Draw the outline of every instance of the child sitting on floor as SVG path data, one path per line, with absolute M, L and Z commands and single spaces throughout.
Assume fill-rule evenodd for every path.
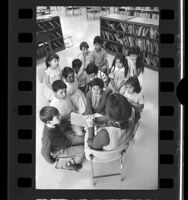
M 80 47 L 81 52 L 78 56 L 78 59 L 81 60 L 81 61 L 84 66 L 84 71 L 87 65 L 88 65 L 90 61 L 90 57 L 91 53 L 89 50 L 89 46 L 87 42 L 83 41 L 85 42 L 81 42 Z
M 85 95 L 86 91 L 86 85 L 87 85 L 89 81 L 89 77 L 88 76 L 84 70 L 85 66 L 84 68 L 84 64 L 82 64 L 82 61 L 78 59 L 74 59 L 72 62 L 72 67 L 75 73 L 75 76 L 78 82 L 78 87 Z
M 97 113 L 102 114 L 104 115 L 105 113 L 106 100 L 108 96 L 108 92 L 107 92 L 103 90 L 104 84 L 102 80 L 98 78 L 95 78 L 91 83 L 91 90 L 87 93 L 86 97 L 86 101 L 87 103 L 85 115 Z
M 98 69 L 106 74 L 110 73 L 109 72 L 109 66 L 107 58 L 107 54 L 105 50 L 102 48 L 103 44 L 103 40 L 100 36 L 96 36 L 94 39 L 93 43 L 94 43 L 95 48 L 91 54 L 90 59 L 90 63 L 94 63 L 98 68 Z
M 144 67 L 143 54 L 141 52 L 139 47 L 135 47 L 135 48 L 130 49 L 128 54 L 130 55 L 126 57 L 126 58 L 128 62 L 128 64 L 130 76 L 137 76 L 140 84 L 142 87 L 142 75 L 144 72 Z
M 61 72 L 59 66 L 59 56 L 56 54 L 51 54 L 47 56 L 46 61 L 46 65 L 47 69 L 45 71 L 45 76 L 43 86 L 42 92 L 42 96 L 43 96 L 50 102 L 54 96 L 53 94 L 52 87 L 52 83 L 56 80 L 60 80 L 61 78 Z
M 100 71 L 96 65 L 92 63 L 90 63 L 86 68 L 86 72 L 88 76 L 90 81 L 94 80 L 95 78 L 99 78 L 103 80 L 105 89 L 107 89 L 108 83 L 108 77 L 104 72 Z
M 71 100 L 71 99 L 67 93 L 67 87 L 65 83 L 61 80 L 58 80 L 53 82 L 52 87 L 54 93 L 54 97 L 51 102 L 50 105 L 58 109 L 59 112 L 62 120 L 66 120 L 66 121 L 70 122 L 70 116 L 71 112 L 76 112 L 76 109 Z M 76 133 L 76 135 L 82 136 L 83 134 L 82 127 L 77 126 L 73 125 L 71 125 L 72 130 Z
M 114 59 L 113 64 L 112 62 L 112 67 L 110 71 L 109 78 L 110 78 L 110 82 L 108 86 L 112 91 L 117 93 L 124 94 L 125 90 L 125 85 L 126 81 L 129 77 L 129 73 L 128 68 L 127 61 L 123 54 L 118 54 Z
M 94 134 L 94 123 L 93 116 L 85 116 L 88 126 L 88 138 L 87 142 L 89 147 L 98 150 L 113 150 L 118 148 L 128 143 L 134 136 L 135 123 L 133 118 L 131 118 L 132 113 L 132 109 L 130 104 L 125 97 L 119 94 L 111 93 L 113 94 L 110 94 L 107 100 L 106 107 L 106 114 L 108 118 L 108 119 L 105 125 L 98 129 L 97 134 Z
M 70 97 L 72 101 L 74 106 L 76 107 L 77 111 L 77 113 L 82 114 L 85 112 L 86 106 L 86 100 L 85 96 L 81 90 L 79 89 L 78 88 L 78 83 L 75 77 L 74 70 L 70 67 L 65 67 L 62 72 L 63 80 L 67 86 L 67 93 Z
M 131 77 L 127 80 L 126 85 L 127 86 L 124 95 L 131 104 L 135 111 L 135 123 L 136 121 L 137 123 L 141 116 L 141 113 L 144 107 L 144 97 L 142 93 L 139 81 L 137 77 L 136 76 L 132 76 L 134 77 Z
M 57 109 L 51 106 L 46 106 L 41 109 L 40 113 L 40 117 L 41 121 L 45 123 L 43 131 L 42 142 L 42 147 L 41 151 L 42 155 L 47 162 L 50 163 L 55 163 L 56 159 L 55 157 L 62 156 L 66 157 L 70 156 L 74 156 L 74 159 L 70 159 L 65 165 L 65 169 L 67 169 L 77 171 L 82 168 L 82 167 L 81 163 L 84 157 L 84 145 L 83 147 L 84 142 L 83 138 L 79 137 L 74 134 L 72 134 L 66 135 L 60 128 L 60 124 L 61 122 L 59 113 Z

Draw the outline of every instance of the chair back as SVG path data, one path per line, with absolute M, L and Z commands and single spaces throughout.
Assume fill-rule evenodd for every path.
M 87 160 L 90 160 L 90 155 L 93 155 L 93 162 L 105 163 L 106 162 L 111 162 L 119 159 L 123 151 L 127 149 L 129 145 L 130 144 L 126 144 L 116 149 L 112 150 L 107 150 L 109 151 L 105 150 L 97 150 L 91 149 L 88 145 L 87 141 L 88 135 L 88 131 L 85 135 L 85 155 Z

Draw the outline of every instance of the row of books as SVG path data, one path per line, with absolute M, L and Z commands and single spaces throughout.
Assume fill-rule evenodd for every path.
M 142 51 L 147 51 L 158 55 L 159 51 L 159 48 L 158 43 L 152 40 L 145 39 L 141 38 L 137 38 L 132 36 L 124 36 L 120 34 L 116 33 L 111 33 L 107 31 L 103 31 L 103 30 L 101 31 L 102 37 L 104 39 L 116 42 L 118 42 L 123 45 L 130 47 L 139 46 Z
M 106 42 L 108 41 L 104 42 L 104 50 L 105 48 L 108 52 L 108 50 L 117 54 L 118 52 L 119 54 L 120 50 L 121 48 L 122 50 L 121 45 L 115 44 L 111 42 Z
M 146 37 L 153 39 L 158 39 L 159 37 L 159 33 L 158 28 L 151 26 L 152 27 L 147 27 L 136 25 L 135 24 L 135 28 L 134 30 L 135 34 L 139 36 Z
M 52 49 L 61 48 L 63 45 L 64 47 L 64 45 L 63 41 L 59 40 L 55 41 L 54 41 L 51 43 Z
M 145 53 L 147 54 L 144 55 L 145 59 L 146 65 L 151 65 L 156 68 L 158 68 L 159 64 L 159 57 L 158 56 L 154 56 L 150 54 Z
M 145 51 L 150 52 L 153 54 L 154 54 L 158 55 L 159 53 L 159 47 L 158 43 L 150 40 L 145 39 L 141 39 L 137 38 L 135 41 L 135 45 L 139 47 L 141 51 Z
M 54 31 L 50 33 L 50 40 L 54 40 L 57 39 L 62 38 L 62 35 L 60 31 Z
M 61 27 L 61 26 L 58 20 L 53 20 L 49 21 L 41 22 L 37 24 L 38 30 L 39 31 L 44 31 L 57 28 Z
M 110 29 L 110 30 L 115 31 L 120 31 L 130 34 L 134 34 L 138 36 L 147 37 L 153 39 L 158 39 L 159 37 L 159 32 L 157 27 L 152 27 L 154 26 L 149 27 L 138 25 L 134 25 L 134 27 L 133 28 L 133 24 L 128 24 L 124 23 L 126 24 L 119 22 L 120 23 L 116 22 L 110 22 L 110 24 L 107 20 L 106 23 Z

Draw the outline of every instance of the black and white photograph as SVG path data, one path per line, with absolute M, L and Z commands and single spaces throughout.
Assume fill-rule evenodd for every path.
M 36 6 L 36 13 L 36 124 L 36 148 L 35 189 L 47 189 L 70 190 L 74 189 L 91 190 L 158 190 L 158 170 L 159 90 L 159 7 L 127 7 L 117 7 L 43 6 Z

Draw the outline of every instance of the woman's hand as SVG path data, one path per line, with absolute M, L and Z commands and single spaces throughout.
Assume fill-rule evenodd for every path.
M 89 128 L 94 126 L 94 116 L 92 115 L 88 115 L 84 116 L 84 117 L 88 125 L 88 129 Z

